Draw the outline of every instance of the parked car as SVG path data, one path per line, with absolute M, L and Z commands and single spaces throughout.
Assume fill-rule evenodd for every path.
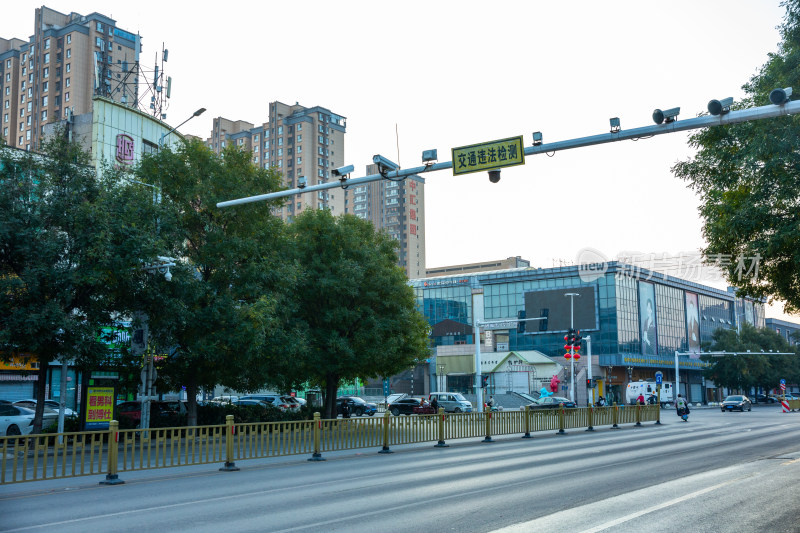
M 13 403 L 15 405 L 20 407 L 24 407 L 35 411 L 37 400 L 33 399 L 27 399 L 25 400 L 20 400 Z M 51 399 L 45 399 L 44 404 L 46 409 L 50 409 L 58 413 L 60 406 L 59 402 Z M 77 413 L 71 409 L 65 406 L 65 416 L 71 417 L 77 415 Z
M 387 410 L 394 416 L 398 416 L 401 414 L 409 415 L 414 414 L 433 414 L 434 410 L 426 400 L 422 398 L 405 397 L 395 401 L 387 406 Z M 424 412 L 424 405 L 427 404 L 429 412 Z
M 238 396 L 230 395 L 225 395 L 219 396 L 213 398 L 210 402 L 219 404 L 232 403 L 238 400 L 239 398 Z
M 233 402 L 233 405 L 242 406 L 256 406 L 265 407 L 265 408 L 270 406 L 269 404 L 261 400 L 253 399 L 243 398 Z
M 447 412 L 452 412 L 456 413 L 465 412 L 472 412 L 473 408 L 472 404 L 460 393 L 434 392 L 429 394 L 428 401 L 430 402 L 435 396 L 438 406 L 443 408 Z
M 756 403 L 776 403 L 780 401 L 780 399 L 772 395 L 758 394 L 756 396 Z
M 528 407 L 533 410 L 550 409 L 558 409 L 562 404 L 566 408 L 573 408 L 577 407 L 576 403 L 564 397 L 552 396 L 548 396 L 539 399 L 535 402 L 528 404 Z
M 186 414 L 187 411 L 184 402 L 176 401 L 150 401 L 151 411 L 150 417 L 152 420 L 159 417 L 164 418 L 181 414 Z M 141 420 L 141 411 L 142 405 L 140 401 L 128 401 L 116 405 L 116 416 L 128 418 L 138 424 Z
M 0 404 L 0 436 L 28 435 L 32 432 L 35 412 L 29 409 L 4 402 Z M 45 428 L 57 422 L 57 414 L 46 408 L 43 418 L 42 428 Z
M 257 400 L 262 401 L 268 405 L 283 411 L 297 412 L 300 408 L 300 404 L 292 397 L 278 394 L 253 394 L 241 397 L 239 400 Z
M 365 414 L 371 416 L 372 416 L 377 412 L 377 408 L 376 404 L 367 402 L 361 398 L 356 396 L 344 396 L 336 398 L 336 402 L 337 414 L 342 414 L 342 403 L 346 400 L 351 416 L 361 416 Z
M 294 396 L 293 398 L 299 403 L 301 407 L 307 405 L 307 401 L 306 399 Z
M 743 412 L 745 410 L 752 411 L 751 402 L 747 396 L 739 395 L 730 395 L 721 403 L 721 412 L 738 410 Z

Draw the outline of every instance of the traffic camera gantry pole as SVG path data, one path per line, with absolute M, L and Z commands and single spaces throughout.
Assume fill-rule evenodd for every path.
M 537 140 L 537 144 L 524 148 L 524 155 L 528 156 L 631 139 L 640 139 L 670 133 L 764 119 L 800 113 L 800 100 L 792 101 L 785 101 L 791 93 L 791 88 L 773 90 L 770 97 L 774 104 L 735 111 L 723 112 L 718 115 L 708 115 L 680 121 L 675 120 L 675 116 L 667 117 L 668 122 L 629 130 L 621 130 L 616 127 L 609 133 L 544 144 Z M 412 176 L 445 169 L 453 168 L 452 160 L 408 169 L 398 169 L 351 179 L 344 176 L 339 179 L 324 183 L 216 203 L 218 208 L 269 200 L 340 187 L 347 187 L 386 179 L 397 180 Z M 717 100 L 712 100 L 709 104 L 709 108 Z M 773 93 L 778 95 L 773 100 Z

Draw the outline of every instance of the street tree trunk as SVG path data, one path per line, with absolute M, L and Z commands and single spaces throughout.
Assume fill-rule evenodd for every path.
M 190 380 L 186 386 L 187 396 L 187 426 L 197 426 L 197 390 L 198 388 L 194 380 Z
M 336 400 L 339 381 L 338 375 L 334 374 L 327 374 L 326 379 L 325 414 L 325 418 L 334 419 L 337 417 L 336 406 Z

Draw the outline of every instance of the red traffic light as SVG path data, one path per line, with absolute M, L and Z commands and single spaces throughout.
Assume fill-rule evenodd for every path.
M 569 335 L 565 335 L 564 338 L 564 340 L 568 342 L 570 339 Z

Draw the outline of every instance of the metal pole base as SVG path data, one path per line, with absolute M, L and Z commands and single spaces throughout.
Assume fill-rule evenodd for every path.
M 439 448 L 445 448 L 450 446 L 444 442 L 446 441 L 438 441 L 438 443 L 433 446 Z
M 636 422 L 635 427 L 641 427 L 642 423 L 641 425 L 641 422 Z
M 589 432 L 593 432 L 594 430 L 593 426 L 589 426 L 585 431 Z
M 99 482 L 99 484 L 104 485 L 117 485 L 126 483 L 123 480 L 119 479 L 117 474 L 107 474 L 105 480 Z
M 321 453 L 313 453 L 311 458 L 306 459 L 309 461 L 325 461 L 326 459 L 322 457 Z
M 234 462 L 225 462 L 223 467 L 218 470 L 221 471 L 238 471 L 241 470 L 237 467 L 236 467 Z
M 661 420 L 657 420 L 654 425 L 662 425 L 660 421 Z
M 391 451 L 389 447 L 384 446 L 378 453 L 384 454 L 388 454 L 393 453 L 395 452 Z
M 483 440 L 482 442 L 489 443 L 494 442 L 494 441 L 490 436 L 486 436 Z
M 559 429 L 559 432 L 558 430 L 557 435 L 566 435 L 566 433 L 563 429 Z
M 521 438 L 533 438 L 529 432 L 528 432 L 524 434 Z
M 609 429 L 620 429 L 617 424 L 615 424 Z

